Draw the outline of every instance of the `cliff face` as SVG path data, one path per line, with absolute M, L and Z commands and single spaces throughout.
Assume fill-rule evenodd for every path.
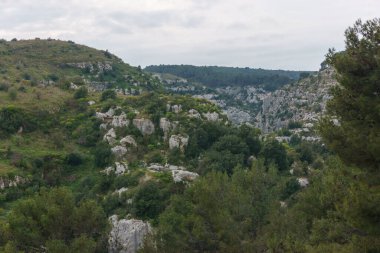
M 324 69 L 317 73 L 294 82 L 272 92 L 269 92 L 256 86 L 229 86 L 220 88 L 212 89 L 200 86 L 195 83 L 192 87 L 190 82 L 183 83 L 183 88 L 178 82 L 176 87 L 167 84 L 167 88 L 170 92 L 191 94 L 195 97 L 207 99 L 221 107 L 223 111 L 233 123 L 238 124 L 249 123 L 260 129 L 264 133 L 269 133 L 283 128 L 287 128 L 290 122 L 297 122 L 299 127 L 307 131 L 313 126 L 320 116 L 325 111 L 326 103 L 330 99 L 329 89 L 337 83 L 334 77 L 334 71 L 330 69 Z

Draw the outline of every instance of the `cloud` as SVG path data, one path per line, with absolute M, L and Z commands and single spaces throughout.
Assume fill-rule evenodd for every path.
M 110 0 L 106 1 L 94 0 L 67 0 L 63 2 L 56 0 L 0 0 L 0 35 L 7 39 L 18 38 L 51 37 L 74 41 L 101 49 L 108 49 L 134 65 L 144 65 L 164 63 L 180 63 L 202 65 L 248 66 L 252 67 L 296 69 L 317 69 L 329 47 L 344 48 L 344 30 L 358 18 L 367 19 L 376 17 L 380 4 L 379 0 L 318 0 L 290 0 L 286 1 L 276 0 L 140 0 Z

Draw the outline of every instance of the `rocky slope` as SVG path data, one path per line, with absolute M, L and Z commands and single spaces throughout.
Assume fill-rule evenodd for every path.
M 202 85 L 189 82 L 185 79 L 171 77 L 171 80 L 166 80 L 164 75 L 159 75 L 166 85 L 166 89 L 172 93 L 189 94 L 195 97 L 207 99 L 221 107 L 228 119 L 237 124 L 249 123 L 262 130 L 263 133 L 270 133 L 290 126 L 292 128 L 298 128 L 298 132 L 304 131 L 305 132 L 310 131 L 316 121 L 325 110 L 326 102 L 330 98 L 329 89 L 337 83 L 334 77 L 334 72 L 330 69 L 324 69 L 317 73 L 305 77 L 298 81 L 287 85 L 272 92 L 269 92 L 256 86 L 230 86 L 213 89 Z

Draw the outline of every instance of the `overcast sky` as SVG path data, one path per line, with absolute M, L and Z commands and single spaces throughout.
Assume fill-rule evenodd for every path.
M 0 0 L 0 37 L 10 40 L 15 37 L 19 39 L 42 38 L 54 38 L 73 41 L 100 49 L 107 49 L 132 65 L 171 64 L 215 65 L 278 69 L 305 70 L 317 70 L 329 47 L 344 49 L 344 30 L 359 18 L 365 20 L 380 16 L 380 0 L 101 0 Z

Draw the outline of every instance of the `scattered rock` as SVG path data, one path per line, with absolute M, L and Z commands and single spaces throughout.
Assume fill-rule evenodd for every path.
M 124 219 L 118 219 L 117 215 L 114 215 L 109 218 L 112 226 L 108 241 L 109 245 L 108 252 L 111 253 L 135 253 L 142 247 L 145 237 L 152 231 L 150 224 L 141 220 L 131 219 L 130 220 Z
M 183 170 L 172 170 L 172 175 L 174 182 L 179 183 L 177 182 L 188 181 L 192 181 L 196 179 L 199 175 L 196 173 Z
M 128 164 L 124 162 L 115 162 L 115 174 L 117 175 L 121 175 L 128 171 Z
M 297 178 L 297 180 L 300 186 L 303 187 L 307 187 L 309 184 L 309 180 L 307 178 L 301 177 L 299 178 Z
M 127 189 L 129 188 L 123 187 L 119 189 L 115 191 L 114 190 L 114 194 L 120 195 L 119 196 L 119 198 L 121 194 L 129 190 Z
M 218 121 L 220 120 L 219 115 L 217 112 L 206 112 L 208 113 L 203 113 L 203 116 L 209 121 L 214 121 L 212 122 Z
M 120 140 L 120 144 L 125 147 L 131 146 L 136 147 L 137 147 L 137 143 L 135 139 L 134 139 L 132 135 L 129 135 L 125 137 Z
M 125 127 L 129 125 L 129 120 L 127 118 L 126 114 L 123 112 L 121 115 L 117 116 L 113 116 L 111 124 L 111 126 L 116 127 Z
M 107 141 L 110 145 L 113 145 L 116 141 L 116 134 L 114 129 L 112 128 L 104 135 L 103 140 Z
M 26 181 L 25 179 L 17 175 L 12 179 L 4 177 L 0 177 L 0 190 L 1 190 L 12 187 L 16 187 L 21 184 L 25 183 Z
M 142 119 L 133 119 L 133 125 L 140 130 L 140 132 L 144 135 L 150 135 L 154 133 L 155 129 L 154 125 L 152 121 L 148 119 L 140 118 Z
M 119 146 L 116 146 L 112 148 L 111 149 L 112 153 L 117 157 L 115 158 L 119 158 L 119 159 L 124 157 L 124 156 L 127 152 L 127 148 L 117 145 Z
M 195 118 L 200 119 L 201 117 L 200 113 L 196 110 L 194 109 L 190 109 L 188 112 L 188 116 L 191 118 Z
M 169 140 L 169 147 L 170 149 L 179 148 L 183 153 L 185 148 L 188 144 L 188 142 L 189 138 L 181 135 L 172 135 Z

